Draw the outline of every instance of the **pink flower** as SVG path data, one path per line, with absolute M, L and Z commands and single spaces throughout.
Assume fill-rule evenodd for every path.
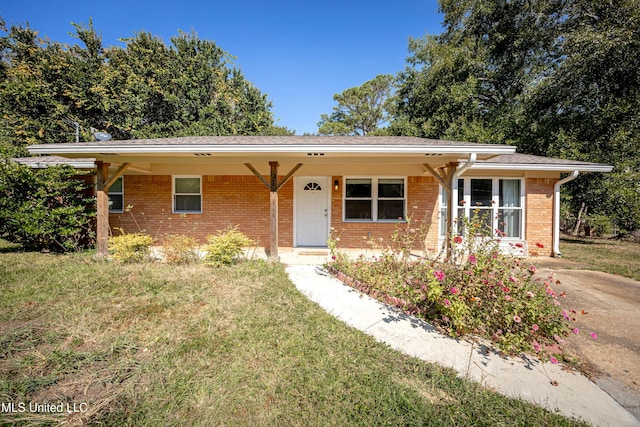
M 535 324 L 533 324 L 532 327 L 533 331 L 538 331 L 539 329 L 539 325 Z
M 513 318 L 513 319 L 516 323 L 520 323 L 521 322 L 521 318 L 517 315 L 516 314 Z
M 572 330 L 574 334 L 578 334 L 579 333 L 579 329 L 577 328 L 575 328 Z
M 540 343 L 534 342 L 533 344 L 534 350 L 536 353 L 540 352 L 541 348 L 542 347 L 538 344 Z
M 469 258 L 469 262 L 474 265 L 477 263 L 477 259 L 475 255 L 470 255 Z
M 451 304 L 450 300 L 446 299 L 445 298 L 443 302 L 444 304 L 444 305 L 448 307 L 448 306 L 452 305 Z
M 550 358 L 550 362 L 553 364 L 558 364 L 558 359 L 556 357 L 552 356 Z
M 597 338 L 598 338 L 596 333 L 595 332 L 591 332 L 590 335 L 592 339 L 597 340 Z
M 459 291 L 456 287 L 452 287 L 450 291 L 453 295 L 454 293 L 454 295 L 459 293 Z
M 509 281 L 515 283 L 519 280 L 515 277 L 511 275 L 509 277 Z
M 434 273 L 433 273 L 437 281 L 443 281 L 445 277 L 444 272 L 440 270 L 435 270 Z
M 461 244 L 463 242 L 463 238 L 460 236 L 455 236 L 454 239 L 454 243 L 459 244 Z
M 532 274 L 535 274 L 537 272 L 537 268 L 533 265 L 530 265 L 529 270 Z

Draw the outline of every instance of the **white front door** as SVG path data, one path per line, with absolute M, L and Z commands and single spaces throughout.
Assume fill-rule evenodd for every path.
M 321 246 L 323 247 L 327 245 L 329 221 L 329 207 L 330 185 L 328 177 L 296 177 L 295 184 L 296 194 L 295 192 L 296 246 Z

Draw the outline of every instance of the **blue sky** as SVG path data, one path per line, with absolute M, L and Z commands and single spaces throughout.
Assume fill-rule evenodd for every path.
M 438 14 L 438 0 L 352 1 L 260 1 L 157 1 L 89 0 L 79 1 L 57 0 L 1 0 L 0 15 L 8 25 L 29 23 L 30 27 L 53 40 L 70 44 L 76 41 L 68 34 L 75 32 L 71 22 L 86 23 L 93 18 L 94 28 L 102 35 L 104 47 L 122 44 L 117 39 L 130 37 L 141 30 L 163 38 L 165 43 L 180 30 L 196 32 L 200 38 L 212 40 L 236 58 L 236 63 L 247 79 L 255 84 L 273 102 L 273 112 L 278 124 L 296 130 L 296 134 L 316 132 L 321 113 L 330 113 L 334 105 L 333 94 L 363 83 L 379 74 L 394 74 L 404 69 L 409 38 L 441 33 L 442 16 Z

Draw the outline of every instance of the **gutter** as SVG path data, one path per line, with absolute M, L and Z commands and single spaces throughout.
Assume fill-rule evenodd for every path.
M 449 206 L 450 212 L 450 223 L 452 227 L 457 219 L 458 207 L 457 199 L 458 201 L 458 178 L 466 171 L 473 166 L 477 159 L 477 153 L 474 152 L 469 154 L 469 159 L 462 167 L 458 169 L 452 174 L 451 179 L 451 185 Z
M 572 171 L 577 169 L 582 172 L 595 172 L 606 173 L 612 171 L 613 167 L 608 165 L 594 163 L 578 165 L 569 163 L 560 164 L 537 164 L 515 163 L 499 163 L 481 162 L 483 163 L 478 163 L 473 166 L 473 170 L 507 170 L 511 171 L 515 170 L 536 171 L 556 171 L 563 172 Z
M 559 248 L 560 240 L 560 186 L 573 180 L 579 175 L 579 170 L 574 170 L 571 175 L 568 176 L 561 180 L 557 181 L 554 185 L 554 202 L 553 225 L 553 244 L 552 257 L 561 257 L 562 255 Z

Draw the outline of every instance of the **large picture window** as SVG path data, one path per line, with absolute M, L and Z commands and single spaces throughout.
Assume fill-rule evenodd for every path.
M 173 177 L 173 213 L 202 213 L 202 199 L 201 176 L 179 176 Z
M 510 179 L 494 178 L 465 178 L 458 180 L 458 218 L 467 217 L 478 218 L 486 225 L 506 238 L 522 239 L 524 235 L 523 224 L 523 209 L 524 201 L 522 180 L 517 178 Z M 441 192 L 440 215 L 440 235 L 444 236 L 446 230 L 447 210 L 447 194 L 443 188 Z
M 401 221 L 405 220 L 406 187 L 404 178 L 345 178 L 344 209 L 344 219 L 348 221 Z

